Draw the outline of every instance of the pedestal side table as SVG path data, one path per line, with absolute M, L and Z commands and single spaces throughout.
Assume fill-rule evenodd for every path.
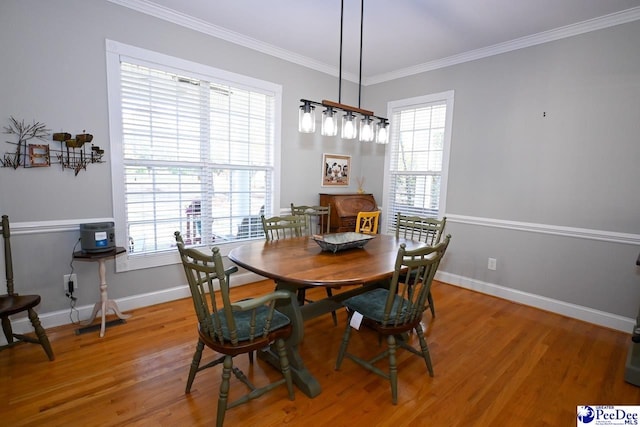
M 78 251 L 73 254 L 74 259 L 82 261 L 91 261 L 98 262 L 98 270 L 100 285 L 100 300 L 95 304 L 90 318 L 81 324 L 88 325 L 92 324 L 98 313 L 101 312 L 101 320 L 100 337 L 104 337 L 106 325 L 106 316 L 108 311 L 112 310 L 118 318 L 123 320 L 131 317 L 122 313 L 114 300 L 108 299 L 106 276 L 106 260 L 113 258 L 126 252 L 126 249 L 122 247 L 117 247 L 108 251 L 91 253 L 89 252 Z

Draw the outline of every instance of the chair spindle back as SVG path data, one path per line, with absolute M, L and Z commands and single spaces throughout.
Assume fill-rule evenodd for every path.
M 300 205 L 296 206 L 291 202 L 291 215 L 305 215 L 307 220 L 306 235 L 321 234 L 325 234 L 330 232 L 330 226 L 331 206 L 316 206 Z
M 3 238 L 4 260 L 7 295 L 15 295 L 13 275 L 12 260 L 10 237 L 10 233 L 9 220 L 7 215 L 2 215 L 2 227 L 1 227 Z
M 215 341 L 222 342 L 223 333 L 220 316 L 225 316 L 224 310 L 219 309 L 215 296 L 216 284 L 217 280 L 224 308 L 225 301 L 230 304 L 229 293 L 219 248 L 214 247 L 210 256 L 198 250 L 185 247 L 181 237 L 176 231 L 177 245 L 190 289 L 194 306 L 201 332 Z M 231 332 L 236 330 L 232 315 L 227 321 Z
M 446 225 L 446 216 L 439 220 L 434 218 L 411 215 L 405 215 L 398 212 L 397 215 L 395 235 L 402 238 L 424 242 L 431 246 L 440 242 Z
M 300 237 L 304 235 L 307 228 L 307 217 L 304 215 L 295 215 L 275 216 L 267 219 L 263 214 L 261 218 L 265 235 L 267 241 L 285 239 L 295 237 Z

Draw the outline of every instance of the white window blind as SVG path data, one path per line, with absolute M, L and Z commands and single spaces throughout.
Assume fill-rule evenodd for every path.
M 386 228 L 388 232 L 395 231 L 395 219 L 398 212 L 409 215 L 417 215 L 437 218 L 444 215 L 444 203 L 450 132 L 450 110 L 453 100 L 453 93 L 446 92 L 451 98 L 433 96 L 413 99 L 405 104 L 398 102 L 391 110 L 391 128 L 389 148 L 387 152 L 389 172 L 385 180 L 385 208 Z
M 121 189 L 114 188 L 114 193 L 122 192 L 122 206 L 114 199 L 114 210 L 122 209 L 124 225 L 117 222 L 116 227 L 120 226 L 129 245 L 129 259 L 175 251 L 174 231 L 180 231 L 187 245 L 217 246 L 263 236 L 259 215 L 266 210 L 271 212 L 274 196 L 275 94 L 268 90 L 237 84 L 198 72 L 189 73 L 183 69 L 119 55 L 118 83 L 118 104 L 120 112 L 121 144 L 119 148 L 122 178 Z

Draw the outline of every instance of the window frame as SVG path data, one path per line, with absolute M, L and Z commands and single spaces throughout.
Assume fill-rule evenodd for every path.
M 274 137 L 272 158 L 273 186 L 271 193 L 271 206 L 280 206 L 280 180 L 281 134 L 282 86 L 278 84 L 231 72 L 206 65 L 106 39 L 106 57 L 110 143 L 110 150 L 113 210 L 116 244 L 125 247 L 129 246 L 126 228 L 125 192 L 123 150 L 123 128 L 121 103 L 122 97 L 120 67 L 121 60 L 137 63 L 149 67 L 172 72 L 178 72 L 185 75 L 251 90 L 268 93 L 274 97 L 273 122 L 273 133 Z M 176 250 L 149 254 L 128 254 L 116 258 L 116 271 L 120 272 L 176 264 L 181 262 Z M 220 244 L 221 253 L 226 256 L 230 250 L 246 242 L 239 241 Z
M 386 234 L 395 233 L 395 229 L 393 226 L 395 222 L 395 213 L 392 194 L 392 179 L 395 175 L 391 168 L 392 155 L 394 149 L 393 145 L 398 141 L 396 133 L 397 131 L 393 124 L 394 113 L 404 110 L 423 107 L 433 103 L 442 102 L 446 105 L 445 127 L 444 134 L 442 162 L 442 166 L 440 174 L 440 187 L 438 211 L 437 218 L 440 219 L 446 215 L 446 200 L 451 141 L 454 101 L 454 91 L 450 90 L 442 92 L 399 100 L 389 102 L 387 106 L 387 117 L 392 119 L 391 133 L 389 136 L 389 144 L 385 152 L 385 157 L 384 170 L 386 171 L 383 186 L 383 208 L 385 213 L 382 219 L 382 229 Z

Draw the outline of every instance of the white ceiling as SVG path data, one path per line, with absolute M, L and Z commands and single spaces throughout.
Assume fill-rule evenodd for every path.
M 373 83 L 536 44 L 640 19 L 640 0 L 365 0 L 362 69 L 363 84 Z M 141 11 L 185 26 L 325 72 L 337 75 L 339 67 L 340 31 L 340 0 L 108 0 L 114 3 Z M 357 81 L 359 69 L 360 21 L 360 0 L 344 0 L 343 65 L 343 78 Z

